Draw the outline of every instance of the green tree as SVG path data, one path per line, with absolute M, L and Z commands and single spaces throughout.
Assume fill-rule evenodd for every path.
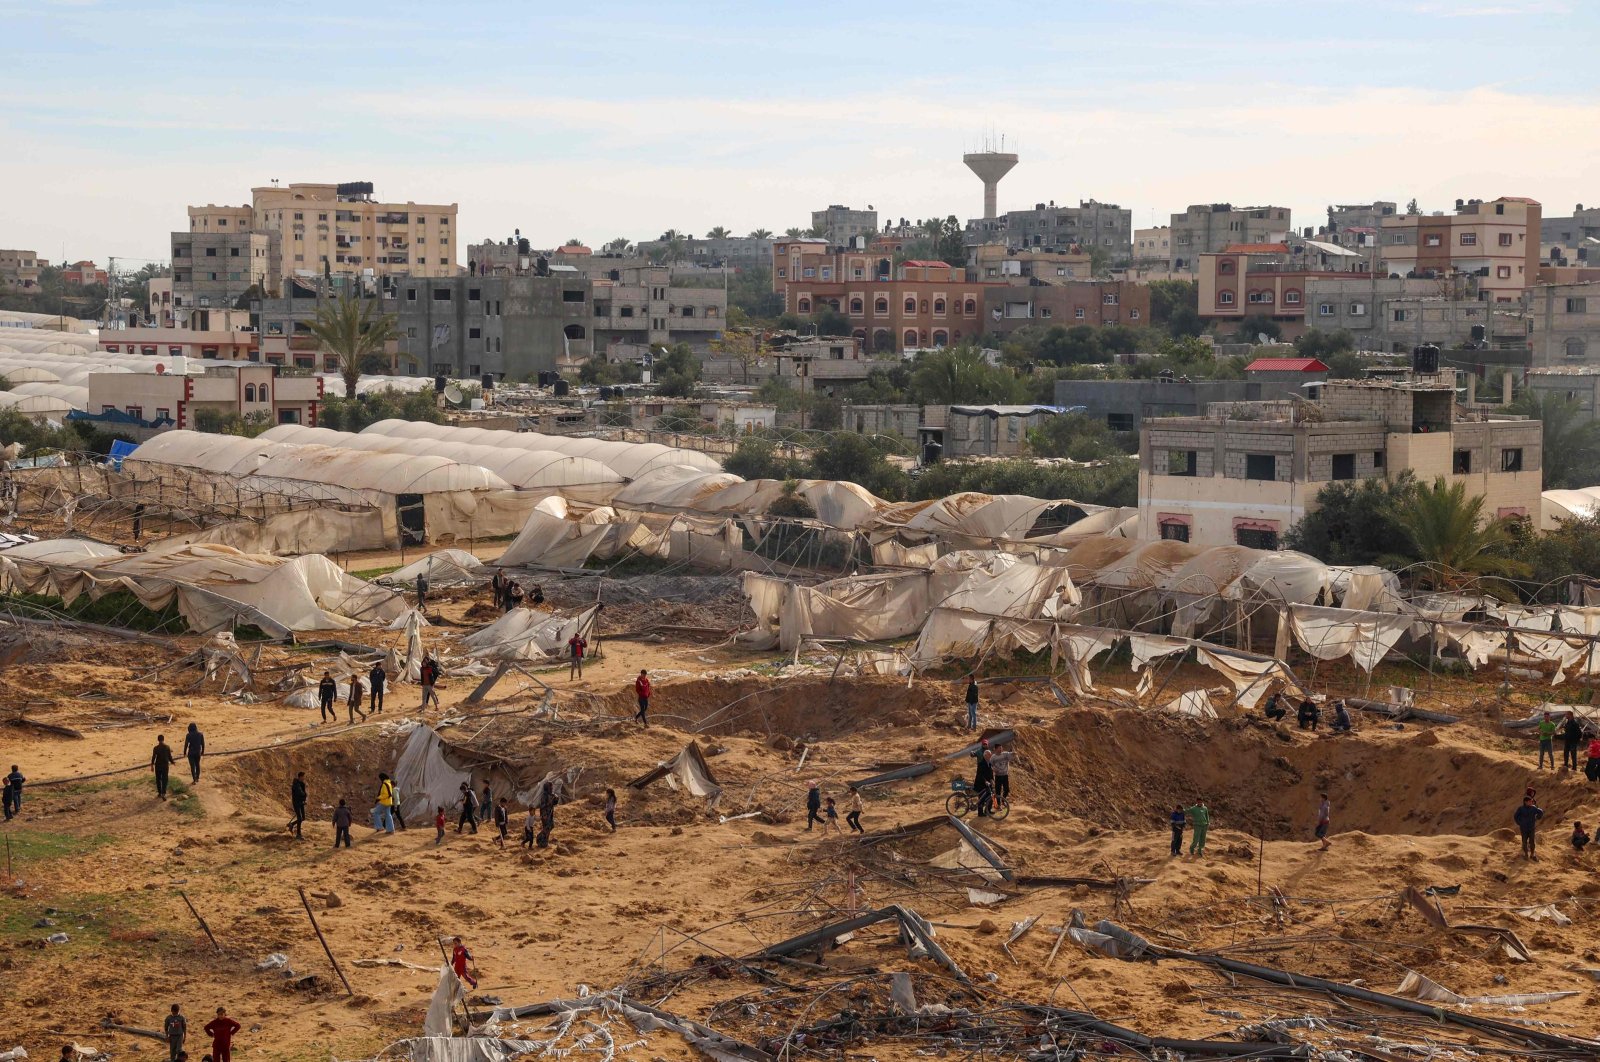
M 787 238 L 794 239 L 802 237 L 806 234 L 806 230 L 799 227 L 790 227 L 785 230 L 785 235 Z
M 1109 275 L 1111 263 L 1111 253 L 1107 248 L 1097 245 L 1090 245 L 1085 249 L 1090 259 L 1091 276 L 1102 277 Z
M 852 432 L 840 432 L 831 436 L 826 444 L 813 453 L 812 465 L 816 478 L 853 482 L 887 499 L 896 499 L 904 495 L 905 475 L 887 461 L 883 450 L 869 437 Z
M 1525 521 L 1518 521 L 1513 529 L 1518 541 L 1516 556 L 1529 566 L 1528 582 L 1537 588 L 1534 598 L 1549 603 L 1561 603 L 1567 601 L 1565 584 L 1571 576 L 1588 576 L 1600 571 L 1600 518 L 1589 517 L 1563 521 L 1553 530 L 1541 534 Z
M 1397 513 L 1400 527 L 1404 531 L 1410 556 L 1420 565 L 1413 580 L 1419 586 L 1441 589 L 1461 589 L 1477 580 L 1525 576 L 1531 571 L 1527 563 L 1513 556 L 1516 540 L 1511 518 L 1485 519 L 1484 496 L 1467 494 L 1465 482 L 1449 483 L 1441 476 L 1430 485 L 1420 485 L 1400 506 Z
M 1575 402 L 1553 392 L 1540 392 L 1528 388 L 1512 401 L 1512 411 L 1542 422 L 1542 468 L 1544 489 L 1580 488 L 1594 485 L 1600 476 L 1600 424 L 1587 417 Z
M 1254 343 L 1259 335 L 1265 335 L 1269 341 L 1276 341 L 1281 335 L 1281 326 L 1266 315 L 1254 314 L 1244 318 L 1238 326 L 1237 335 L 1241 341 Z
M 606 242 L 601 248 L 602 254 L 623 255 L 631 253 L 633 249 L 633 243 L 625 237 L 616 237 Z
M 1378 564 L 1396 558 L 1407 538 L 1399 514 L 1417 490 L 1417 483 L 1408 471 L 1395 481 L 1378 478 L 1330 483 L 1317 494 L 1315 507 L 1287 532 L 1284 543 L 1287 548 L 1306 553 L 1329 564 L 1350 565 Z
M 370 355 L 383 353 L 385 345 L 398 336 L 395 316 L 377 312 L 377 300 L 355 298 L 347 292 L 334 299 L 322 302 L 308 326 L 323 350 L 337 359 L 347 399 L 355 398 L 364 360 Z
M 1199 335 L 1204 329 L 1204 325 L 1198 313 L 1198 281 L 1172 280 L 1159 280 L 1149 283 L 1152 322 L 1157 326 L 1164 328 L 1174 337 Z
M 1102 363 L 1111 360 L 1111 354 L 1102 347 L 1100 333 L 1091 325 L 1076 325 L 1069 328 L 1057 325 L 1048 329 L 1039 343 L 1037 353 L 1039 360 L 1058 365 L 1093 363 Z
M 1297 338 L 1294 342 L 1296 353 L 1303 357 L 1319 358 L 1325 361 L 1338 353 L 1353 351 L 1356 345 L 1355 337 L 1347 330 L 1341 329 L 1330 332 L 1312 328 Z
M 1038 456 L 1070 458 L 1077 461 L 1092 461 L 1110 457 L 1126 457 L 1130 451 L 1120 443 L 1102 419 L 1092 418 L 1082 414 L 1065 414 L 1047 418 L 1040 427 L 1030 430 L 1027 435 L 1030 450 Z
M 678 343 L 655 357 L 653 369 L 658 381 L 657 394 L 670 397 L 691 397 L 695 394 L 701 371 L 701 363 L 687 343 Z
M 913 400 L 920 403 L 944 405 L 958 403 L 1011 402 L 1020 401 L 1026 393 L 1026 388 L 1010 370 L 989 365 L 977 348 L 964 346 L 930 352 L 920 357 L 912 370 L 909 388 Z
M 710 239 L 723 239 L 732 235 L 731 231 L 727 228 L 719 225 L 712 228 L 707 232 L 705 238 Z
M 764 228 L 758 228 L 753 230 L 748 234 L 748 238 L 755 239 L 771 239 L 773 235 L 771 230 Z
M 851 324 L 849 320 L 844 314 L 830 306 L 822 306 L 812 318 L 812 323 L 816 326 L 818 336 L 847 336 L 851 334 Z
M 802 474 L 806 471 L 803 462 L 782 455 L 773 440 L 759 435 L 752 435 L 741 440 L 733 453 L 723 462 L 725 470 L 748 480 L 761 479 L 789 479 Z

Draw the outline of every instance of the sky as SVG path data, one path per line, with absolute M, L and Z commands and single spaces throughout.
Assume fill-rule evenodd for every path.
M 376 4 L 0 0 L 8 60 L 0 66 L 0 246 L 30 249 L 49 259 L 164 260 L 189 204 L 247 204 L 252 185 L 372 180 L 379 200 L 458 204 L 463 243 L 522 230 L 537 245 L 653 238 L 669 227 L 698 236 L 717 224 L 737 232 L 810 225 L 810 211 L 834 203 L 876 207 L 883 218 L 981 214 L 981 186 L 959 157 L 999 134 L 1022 161 L 1000 185 L 1000 210 L 1094 198 L 1131 208 L 1136 228 L 1161 223 L 1191 202 L 1288 205 L 1298 226 L 1324 223 L 1326 204 L 1418 199 L 1424 210 L 1449 209 L 1456 198 L 1535 197 L 1553 217 L 1600 198 L 1600 88 L 1592 73 L 1600 22 L 1597 0 L 1139 0 L 779 2 L 395 2 Z

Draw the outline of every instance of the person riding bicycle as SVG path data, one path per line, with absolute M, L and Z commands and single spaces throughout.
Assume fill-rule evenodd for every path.
M 978 799 L 978 813 L 979 817 L 988 816 L 992 794 L 994 774 L 990 758 L 992 753 L 988 739 L 982 739 L 979 747 L 973 755 L 977 762 L 972 788 Z

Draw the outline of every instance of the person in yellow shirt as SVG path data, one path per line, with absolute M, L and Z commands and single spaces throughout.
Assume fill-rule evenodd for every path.
M 377 799 L 377 809 L 376 828 L 390 834 L 395 832 L 394 806 L 395 802 L 395 787 L 388 774 L 380 772 L 379 777 L 380 782 Z

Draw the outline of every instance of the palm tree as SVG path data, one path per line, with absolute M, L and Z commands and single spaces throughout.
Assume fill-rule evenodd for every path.
M 568 238 L 563 245 L 564 247 L 571 246 L 577 246 L 579 247 L 584 246 L 583 240 L 580 238 Z
M 823 226 L 813 225 L 804 234 L 813 238 L 824 238 L 827 234 L 827 230 Z
M 706 239 L 722 239 L 727 238 L 732 235 L 729 229 L 723 226 L 716 226 L 709 230 L 706 235 Z
M 632 245 L 630 241 L 625 237 L 617 237 L 605 243 L 602 248 L 602 253 L 613 254 L 625 254 L 631 249 Z
M 668 261 L 678 261 L 685 257 L 687 250 L 687 241 L 693 237 L 674 229 L 668 229 L 660 236 L 660 241 L 666 244 L 663 257 Z
M 347 399 L 355 399 L 363 364 L 368 357 L 383 354 L 383 347 L 399 335 L 394 316 L 376 312 L 377 300 L 355 298 L 347 292 L 335 299 L 321 303 L 308 326 L 324 351 L 338 359 L 340 374 L 344 382 Z
M 1511 518 L 1485 519 L 1483 495 L 1468 495 L 1465 482 L 1448 483 L 1441 476 L 1431 485 L 1419 485 L 1397 510 L 1397 521 L 1408 537 L 1413 559 L 1424 567 L 1417 583 L 1430 588 L 1457 589 L 1482 577 L 1505 578 L 1527 575 L 1529 566 L 1509 555 L 1515 541 Z
M 802 237 L 806 231 L 799 227 L 791 227 L 785 230 L 785 236 L 792 239 Z
M 1600 424 L 1586 418 L 1577 403 L 1555 393 L 1524 390 L 1512 403 L 1512 410 L 1542 424 L 1542 469 L 1544 489 L 1580 488 L 1595 485 L 1596 463 L 1600 460 Z
M 755 239 L 771 239 L 773 235 L 771 230 L 764 228 L 757 228 L 749 233 L 748 238 Z

